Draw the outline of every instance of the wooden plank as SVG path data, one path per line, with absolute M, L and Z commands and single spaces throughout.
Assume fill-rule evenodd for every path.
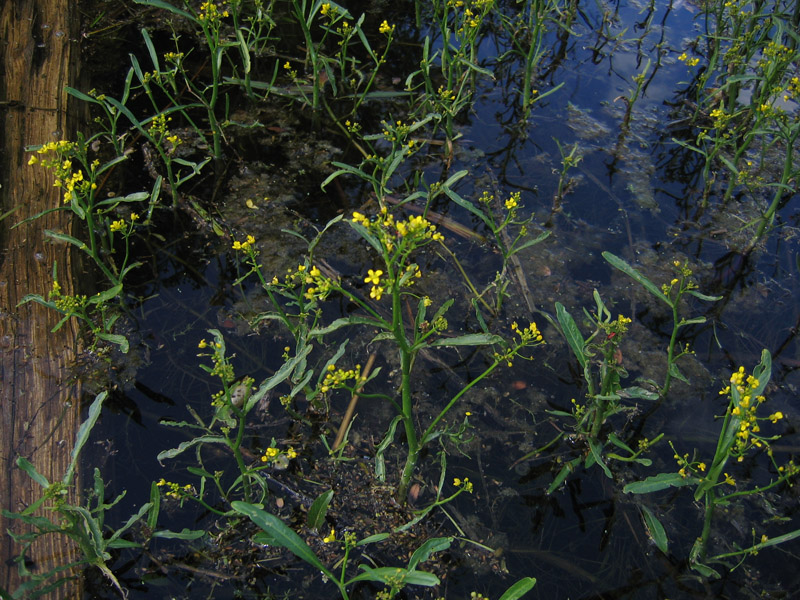
M 3 67 L 0 95 L 0 117 L 3 123 L 0 144 L 1 213 L 17 209 L 0 223 L 0 426 L 0 506 L 18 512 L 41 494 L 41 489 L 14 465 L 18 456 L 27 457 L 50 482 L 61 478 L 67 466 L 79 419 L 77 388 L 69 379 L 69 368 L 75 357 L 76 332 L 72 323 L 55 333 L 49 332 L 58 320 L 55 313 L 33 303 L 17 308 L 20 299 L 29 292 L 47 295 L 52 286 L 51 271 L 56 260 L 63 293 L 73 294 L 70 257 L 66 247 L 46 240 L 43 229 L 69 230 L 70 222 L 66 213 L 57 213 L 11 230 L 11 225 L 58 204 L 62 195 L 42 168 L 29 167 L 25 146 L 62 139 L 74 130 L 67 116 L 67 97 L 63 86 L 73 84 L 77 66 L 77 0 L 6 0 L 0 3 L 0 63 Z M 77 550 L 61 536 L 45 536 L 33 549 L 31 557 L 39 571 L 75 559 Z M 20 531 L 20 522 L 0 519 L 3 536 L 0 551 L 0 585 L 10 592 L 18 586 L 16 571 L 4 563 L 19 552 L 5 530 Z M 54 591 L 48 598 L 80 598 L 80 590 L 75 586 Z

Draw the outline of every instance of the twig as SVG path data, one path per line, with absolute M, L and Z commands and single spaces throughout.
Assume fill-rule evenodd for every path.
M 336 436 L 332 449 L 334 451 L 338 450 L 344 440 L 345 434 L 353 417 L 354 412 L 359 398 L 359 395 L 373 365 L 376 357 L 375 352 L 370 356 L 361 375 L 361 384 L 355 390 L 352 396 Z

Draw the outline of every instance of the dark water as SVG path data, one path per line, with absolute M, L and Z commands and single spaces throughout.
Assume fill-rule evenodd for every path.
M 537 309 L 553 314 L 556 300 L 576 315 L 593 305 L 591 294 L 596 287 L 613 311 L 634 317 L 635 324 L 622 350 L 631 381 L 638 376 L 661 378 L 671 323 L 633 282 L 613 270 L 599 255 L 606 250 L 624 257 L 659 284 L 670 279 L 672 260 L 690 261 L 701 291 L 724 296 L 717 304 L 691 303 L 685 316 L 707 315 L 708 324 L 683 330 L 697 355 L 680 364 L 693 384 L 676 384 L 668 400 L 654 411 L 647 406 L 621 428 L 651 438 L 663 431 L 682 452 L 697 451 L 710 461 L 717 436 L 715 417 L 726 409 L 717 392 L 740 363 L 751 370 L 764 347 L 775 355 L 768 409 L 788 416 L 774 432 L 786 435 L 774 444 L 781 463 L 798 450 L 796 398 L 800 352 L 794 335 L 798 322 L 796 208 L 790 200 L 778 217 L 784 225 L 749 257 L 728 236 L 738 210 L 746 214 L 747 198 L 737 198 L 727 209 L 698 216 L 698 160 L 671 140 L 682 132 L 669 126 L 692 71 L 674 58 L 698 32 L 697 10 L 691 3 L 660 3 L 649 13 L 645 5 L 623 3 L 581 5 L 570 37 L 550 33 L 546 76 L 536 84 L 542 92 L 563 82 L 563 87 L 534 108 L 530 119 L 520 124 L 511 103 L 518 64 L 497 68 L 497 82 L 481 79 L 474 110 L 462 120 L 452 170 L 471 170 L 457 191 L 464 197 L 477 198 L 485 188 L 505 195 L 520 189 L 525 207 L 539 224 L 550 220 L 561 160 L 556 140 L 567 150 L 577 143 L 583 159 L 568 175 L 578 180 L 553 218 L 550 238 L 521 255 Z M 470 458 L 451 457 L 448 474 L 476 481 L 475 495 L 458 499 L 453 506 L 491 546 L 503 549 L 500 562 L 508 573 L 476 571 L 469 563 L 453 567 L 442 595 L 459 599 L 477 590 L 494 599 L 514 580 L 528 575 L 539 579 L 529 598 L 586 599 L 704 598 L 791 597 L 800 592 L 796 542 L 765 550 L 718 581 L 703 581 L 688 569 L 685 558 L 702 525 L 702 510 L 687 493 L 667 492 L 637 498 L 622 493 L 622 484 L 677 467 L 666 442 L 652 449 L 653 466 L 619 470 L 619 483 L 606 478 L 600 469 L 576 472 L 556 494 L 544 493 L 558 470 L 555 460 L 576 456 L 567 442 L 538 458 L 513 467 L 514 460 L 551 439 L 564 422 L 552 421 L 545 410 L 566 408 L 583 390 L 565 345 L 539 315 L 530 315 L 521 296 L 513 288 L 506 314 L 517 319 L 535 318 L 549 342 L 530 364 L 521 362 L 490 381 L 489 391 L 467 400 L 478 442 L 469 447 Z M 198 234 L 155 256 L 159 283 L 140 284 L 142 298 L 131 324 L 138 359 L 127 365 L 96 437 L 106 479 L 129 492 L 118 513 L 125 514 L 148 499 L 151 480 L 184 481 L 186 460 L 158 462 L 155 454 L 186 439 L 159 421 L 187 419 L 186 404 L 206 413 L 214 385 L 198 366 L 197 345 L 211 327 L 223 330 L 238 372 L 263 380 L 279 365 L 283 341 L 268 333 L 247 333 L 239 314 L 251 288 L 232 285 L 238 270 L 226 242 Z M 197 571 L 175 569 L 162 576 L 145 557 L 125 555 L 116 564 L 133 597 L 255 597 L 292 588 L 292 574 L 274 575 L 257 583 L 210 578 Z M 719 535 L 746 546 L 752 542 L 750 527 L 773 536 L 797 529 L 795 490 L 778 488 L 761 506 L 730 507 L 718 518 Z M 470 272 L 479 280 L 491 279 L 499 263 L 488 249 L 455 238 L 448 241 L 469 258 Z M 637 503 L 643 502 L 659 515 L 669 534 L 671 555 L 665 556 L 647 539 Z M 274 405 L 252 441 L 253 448 L 268 446 L 270 437 L 287 437 L 291 424 Z M 642 71 L 649 57 L 652 61 L 645 90 L 633 106 L 630 129 L 624 133 L 621 122 L 633 75 Z M 169 513 L 170 529 L 211 527 L 212 518 L 187 508 Z M 736 468 L 736 480 L 763 483 L 768 480 L 766 459 L 758 456 Z M 625 32 L 616 43 L 597 35 L 603 7 L 617 14 L 611 33 Z M 334 597 L 334 590 L 318 580 L 302 597 Z M 459 222 L 470 223 L 469 216 L 451 205 L 433 207 Z M 480 56 L 486 60 L 497 55 L 495 39 L 487 38 Z M 363 255 L 337 259 L 358 274 Z M 442 166 L 431 161 L 424 169 L 431 181 L 442 175 Z M 342 210 L 357 208 L 364 198 L 350 197 Z M 422 468 L 425 478 L 436 479 L 434 463 Z M 432 392 L 450 386 L 431 380 Z

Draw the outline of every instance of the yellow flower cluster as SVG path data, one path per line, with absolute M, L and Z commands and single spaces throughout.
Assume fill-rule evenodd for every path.
M 36 154 L 29 159 L 28 164 L 33 165 L 40 164 L 45 168 L 53 171 L 55 176 L 54 187 L 62 188 L 64 192 L 63 199 L 65 203 L 71 202 L 74 196 L 84 196 L 97 188 L 96 184 L 85 179 L 83 171 L 79 169 L 75 171 L 71 170 L 73 166 L 72 158 L 77 148 L 76 143 L 64 140 L 53 142 L 45 144 L 36 150 Z M 99 164 L 96 160 L 92 165 L 92 171 Z
M 364 227 L 377 237 L 386 251 L 390 253 L 396 250 L 406 250 L 410 247 L 418 247 L 430 241 L 443 241 L 444 238 L 429 221 L 420 215 L 411 216 L 406 220 L 395 220 L 384 206 L 378 218 L 371 220 L 359 212 L 353 212 L 352 221 Z
M 346 387 L 346 383 L 351 380 L 358 382 L 361 377 L 361 365 L 356 365 L 354 369 L 340 369 L 331 363 L 328 367 L 320 389 L 321 393 L 326 393 L 332 389 Z
M 752 447 L 759 448 L 769 447 L 768 440 L 758 435 L 760 431 L 757 414 L 757 408 L 767 400 L 763 395 L 754 395 L 760 384 L 759 380 L 752 375 L 747 375 L 743 366 L 736 371 L 730 377 L 730 384 L 720 391 L 720 395 L 729 395 L 733 400 L 733 406 L 730 410 L 731 414 L 738 419 L 738 428 L 731 454 L 738 457 L 737 461 L 742 462 L 745 453 Z M 782 413 L 777 412 L 766 418 L 775 423 L 783 417 Z M 732 393 L 735 387 L 736 394 Z
M 255 242 L 255 237 L 248 234 L 244 242 L 238 241 L 238 240 L 233 242 L 232 247 L 234 250 L 247 251 L 254 246 Z
M 689 454 L 680 455 L 675 452 L 674 457 L 678 463 L 679 468 L 678 473 L 682 478 L 686 478 L 692 475 L 702 476 L 701 473 L 705 472 L 707 467 L 706 463 L 692 460 L 689 459 Z
M 518 191 L 511 194 L 509 198 L 505 202 L 505 206 L 508 211 L 511 212 L 515 211 L 520 205 L 520 199 L 521 193 Z
M 65 314 L 72 314 L 79 311 L 85 307 L 87 303 L 87 295 L 81 295 L 71 296 L 62 294 L 60 284 L 54 280 L 52 289 L 49 294 L 49 300 L 53 302 L 58 310 Z
M 677 57 L 679 61 L 683 62 L 688 66 L 692 67 L 697 65 L 699 62 L 699 58 L 695 57 L 691 58 L 684 52 Z
M 271 279 L 271 285 L 286 288 L 294 288 L 298 286 L 308 285 L 303 296 L 310 301 L 326 299 L 329 294 L 336 289 L 337 281 L 324 276 L 321 272 L 319 268 L 312 265 L 310 269 L 305 265 L 298 265 L 296 269 L 288 269 L 286 275 L 282 282 L 276 275 Z
M 385 19 L 381 24 L 379 28 L 379 32 L 384 35 L 389 35 L 394 31 L 395 27 L 395 25 L 389 25 L 389 24 Z
M 205 23 L 214 24 L 219 23 L 221 18 L 226 18 L 229 16 L 229 12 L 224 8 L 221 12 L 214 2 L 206 1 L 201 4 L 200 8 L 200 12 L 198 15 L 198 20 Z
M 211 356 L 213 365 L 211 369 L 204 367 L 212 376 L 217 376 L 225 382 L 230 383 L 234 381 L 235 377 L 234 368 L 226 358 L 224 352 L 222 343 L 217 341 L 208 342 L 203 338 L 198 344 L 198 348 L 202 349 L 209 348 L 214 352 L 207 356 Z M 220 391 L 212 397 L 212 405 L 216 406 L 215 401 L 221 399 L 225 391 Z M 201 353 L 197 356 L 206 356 L 206 354 Z
M 698 288 L 697 284 L 690 280 L 689 279 L 692 274 L 692 270 L 688 266 L 688 264 L 685 260 L 682 264 L 679 260 L 674 260 L 672 264 L 673 269 L 678 277 L 673 278 L 669 284 L 662 284 L 661 289 L 665 296 L 670 297 L 675 286 L 677 286 L 680 292 Z
M 164 113 L 160 113 L 152 119 L 151 124 L 148 130 L 151 136 L 160 142 L 163 137 L 169 134 L 167 123 L 171 121 L 171 117 L 167 117 Z
M 282 451 L 275 447 L 271 447 L 266 449 L 260 459 L 261 462 L 266 463 L 271 463 L 283 460 L 291 460 L 297 457 L 297 453 L 292 446 L 288 448 L 284 451 Z M 281 457 L 285 457 L 285 459 L 281 459 Z
M 181 486 L 177 483 L 166 481 L 163 477 L 155 484 L 159 487 L 164 487 L 168 490 L 165 493 L 166 496 L 174 499 L 179 499 L 187 496 L 194 495 L 194 489 L 192 485 L 188 484 Z
M 513 366 L 513 359 L 518 356 L 526 360 L 531 360 L 519 354 L 520 349 L 527 346 L 534 346 L 544 344 L 543 336 L 538 329 L 536 323 L 532 322 L 525 329 L 520 329 L 516 322 L 512 322 L 511 328 L 514 333 L 520 336 L 520 340 L 515 343 L 515 347 L 508 347 L 502 352 L 493 352 L 494 359 L 499 362 L 506 362 L 508 367 Z
M 120 219 L 112 222 L 109 227 L 112 232 L 120 231 L 125 228 L 125 223 L 124 219 Z M 138 214 L 133 211 L 130 215 L 131 228 L 139 218 Z
M 524 329 L 520 330 L 517 323 L 513 321 L 511 328 L 515 333 L 521 337 L 521 341 L 525 344 L 543 342 L 543 337 L 537 327 L 536 323 L 532 322 Z
M 460 488 L 469 493 L 472 493 L 473 489 L 473 485 L 468 478 L 464 478 L 463 480 L 459 478 L 454 478 L 453 483 L 454 486 Z

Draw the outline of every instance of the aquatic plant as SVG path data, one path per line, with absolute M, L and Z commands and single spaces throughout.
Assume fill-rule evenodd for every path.
M 18 589 L 13 591 L 13 598 L 34 598 L 44 595 L 75 577 L 75 568 L 87 566 L 99 569 L 122 596 L 126 595 L 120 583 L 107 563 L 111 558 L 110 550 L 141 545 L 121 537 L 151 512 L 154 504 L 147 502 L 119 528 L 106 531 L 105 515 L 126 495 L 124 491 L 112 501 L 106 502 L 105 484 L 99 470 L 95 467 L 93 480 L 92 495 L 84 505 L 75 504 L 71 497 L 73 493 L 73 482 L 80 454 L 100 414 L 107 392 L 102 392 L 95 399 L 89 409 L 87 418 L 78 430 L 67 470 L 60 481 L 50 482 L 38 472 L 33 464 L 22 456 L 17 459 L 17 466 L 28 474 L 43 490 L 39 499 L 20 512 L 2 511 L 6 518 L 18 520 L 30 527 L 30 531 L 21 534 L 9 531 L 10 537 L 23 547 L 14 562 L 24 582 Z M 31 571 L 27 563 L 27 552 L 36 539 L 50 535 L 63 536 L 76 544 L 79 550 L 78 561 L 64 565 L 57 565 L 47 572 Z M 53 517 L 44 516 L 51 513 Z
M 123 335 L 113 333 L 114 325 L 120 314 L 109 304 L 121 302 L 124 292 L 124 278 L 141 263 L 133 261 L 130 252 L 130 238 L 140 225 L 141 216 L 138 212 L 128 211 L 125 205 L 142 203 L 150 199 L 152 209 L 154 192 L 138 192 L 122 197 L 101 198 L 98 183 L 103 180 L 102 175 L 126 159 L 123 155 L 102 164 L 98 158 L 90 158 L 93 143 L 102 133 L 87 139 L 79 133 L 75 142 L 63 140 L 29 148 L 33 153 L 28 164 L 46 169 L 53 174 L 55 187 L 63 190 L 63 204 L 44 211 L 27 220 L 33 220 L 55 211 L 68 211 L 84 223 L 85 241 L 62 231 L 45 230 L 45 234 L 52 239 L 69 244 L 87 256 L 100 271 L 110 287 L 89 297 L 83 295 L 65 296 L 58 280 L 57 265 L 53 265 L 53 287 L 47 298 L 37 294 L 27 294 L 19 304 L 33 301 L 56 311 L 65 316 L 55 329 L 74 316 L 93 333 L 92 349 L 96 347 L 97 339 L 115 344 L 125 353 L 128 349 L 128 341 Z
M 539 76 L 543 59 L 552 51 L 545 43 L 545 37 L 550 27 L 560 27 L 569 32 L 574 12 L 574 6 L 560 0 L 533 0 L 528 2 L 523 2 L 519 10 L 509 15 L 504 12 L 498 12 L 501 25 L 508 35 L 510 48 L 497 58 L 498 64 L 513 58 L 521 61 L 522 85 L 518 91 L 521 105 L 522 121 L 528 121 L 535 104 L 564 86 L 563 82 L 551 87 L 545 91 L 534 89 L 535 80 Z
M 388 429 L 382 449 L 390 444 L 399 423 L 404 427 L 407 449 L 406 462 L 399 480 L 397 496 L 404 501 L 422 449 L 442 434 L 444 418 L 466 393 L 501 365 L 510 364 L 528 348 L 544 343 L 535 322 L 523 328 L 512 323 L 512 338 L 508 340 L 487 331 L 454 336 L 443 335 L 448 328 L 446 313 L 455 301 L 447 299 L 430 316 L 428 308 L 434 304 L 432 299 L 413 290 L 422 275 L 421 267 L 413 260 L 414 254 L 429 244 L 442 242 L 444 238 L 434 225 L 420 215 L 402 219 L 396 218 L 385 206 L 373 219 L 355 211 L 348 223 L 376 253 L 378 262 L 375 269 L 369 268 L 363 281 L 370 286 L 369 300 L 334 278 L 325 275 L 310 259 L 281 279 L 276 276 L 269 280 L 264 276 L 255 245 L 249 240 L 235 243 L 235 248 L 243 252 L 251 273 L 256 272 L 275 309 L 258 317 L 281 320 L 294 338 L 298 353 L 293 360 L 298 361 L 311 351 L 310 340 L 346 327 L 364 326 L 378 330 L 376 340 L 389 341 L 399 356 L 401 380 L 398 400 L 385 395 L 398 412 Z M 419 353 L 433 348 L 482 345 L 495 346 L 491 361 L 446 402 L 425 428 L 419 428 L 413 395 L 412 368 Z M 337 388 L 346 388 L 354 395 L 366 382 L 361 379 L 360 368 L 338 368 L 334 362 L 343 352 L 343 345 L 337 356 L 328 362 L 319 375 L 317 389 L 310 394 L 311 399 Z M 317 322 L 322 313 L 315 306 L 332 294 L 341 294 L 360 309 L 361 314 L 339 318 L 326 325 Z M 291 397 L 303 390 L 313 376 L 310 370 L 300 372 Z M 407 299 L 417 302 L 416 316 L 408 323 L 404 305 Z M 289 299 L 285 309 L 278 296 Z M 371 379 L 378 375 L 378 370 L 370 372 Z M 382 462 L 382 451 L 377 459 Z
M 569 347 L 579 364 L 586 384 L 585 401 L 571 400 L 571 411 L 554 410 L 549 412 L 555 416 L 571 419 L 574 437 L 587 445 L 587 452 L 570 460 L 562 466 L 548 489 L 548 493 L 553 493 L 583 462 L 587 468 L 597 464 L 610 479 L 614 474 L 607 463 L 612 460 L 650 465 L 652 460 L 640 456 L 663 438 L 661 433 L 653 439 L 639 439 L 635 450 L 613 431 L 604 431 L 603 428 L 613 416 L 635 408 L 623 405 L 623 400 L 636 399 L 652 401 L 659 397 L 652 392 L 639 386 L 622 387 L 622 379 L 628 376 L 622 364 L 619 346 L 632 320 L 621 315 L 614 319 L 596 289 L 593 294 L 596 307 L 594 314 L 584 310 L 586 317 L 595 330 L 585 339 L 574 319 L 561 303 L 556 303 L 556 317 Z M 537 455 L 557 443 L 568 434 L 561 430 L 551 441 L 518 459 L 515 464 Z
M 675 275 L 668 284 L 662 284 L 661 288 L 620 258 L 609 252 L 603 252 L 604 259 L 611 265 L 629 276 L 641 285 L 654 296 L 668 305 L 672 314 L 672 330 L 667 349 L 667 369 L 663 385 L 654 384 L 659 391 L 659 395 L 663 398 L 668 395 L 673 378 L 688 384 L 688 379 L 682 374 L 677 365 L 677 361 L 682 357 L 693 353 L 688 345 L 680 346 L 679 341 L 679 333 L 682 328 L 692 325 L 703 325 L 707 319 L 703 316 L 698 316 L 687 319 L 680 317 L 679 313 L 682 299 L 687 295 L 708 302 L 715 302 L 722 297 L 707 295 L 699 292 L 696 284 L 692 278 L 692 271 L 686 262 L 674 260 L 672 264 Z
M 740 547 L 737 543 L 734 550 L 710 556 L 708 552 L 713 523 L 721 508 L 757 499 L 766 503 L 765 492 L 787 483 L 800 472 L 800 467 L 791 459 L 785 464 L 777 464 L 770 444 L 781 435 L 763 435 L 761 425 L 767 422 L 776 423 L 784 417 L 780 411 L 764 416 L 760 412 L 766 401 L 764 393 L 771 376 L 771 357 L 769 351 L 763 350 L 760 363 L 749 376 L 742 366 L 731 375 L 729 384 L 718 393 L 729 398 L 722 421 L 714 455 L 708 461 L 697 457 L 697 452 L 680 454 L 672 445 L 678 468 L 677 472 L 665 472 L 625 485 L 623 492 L 638 494 L 651 493 L 672 487 L 694 487 L 694 501 L 702 503 L 704 510 L 702 530 L 690 551 L 689 560 L 692 567 L 704 576 L 719 577 L 719 573 L 710 565 L 721 565 L 734 569 L 750 555 L 757 554 L 760 550 L 800 537 L 800 529 L 774 537 L 757 533 L 754 525 L 751 544 Z M 744 461 L 746 455 L 765 452 L 773 469 L 768 484 L 749 486 L 738 482 L 727 470 Z M 667 552 L 667 537 L 663 527 L 651 511 L 646 520 L 659 548 Z M 729 563 L 731 559 L 738 561 L 734 566 Z
M 455 118 L 473 102 L 478 75 L 494 79 L 492 72 L 479 64 L 477 53 L 481 32 L 494 6 L 494 0 L 435 0 L 429 3 L 416 3 L 416 16 L 418 27 L 423 20 L 434 24 L 435 30 L 426 36 L 423 42 L 420 69 L 408 75 L 404 83 L 413 104 L 411 115 L 418 119 L 430 114 L 436 115 L 436 124 L 442 126 L 449 144 L 459 137 L 455 129 Z M 436 51 L 432 50 L 434 37 L 440 37 L 441 45 Z
M 237 380 L 222 334 L 217 329 L 208 331 L 213 337 L 212 341 L 201 340 L 197 347 L 203 351 L 197 356 L 210 358 L 211 365 L 201 365 L 202 369 L 218 380 L 221 388 L 211 399 L 213 414 L 208 422 L 195 411 L 191 410 L 195 423 L 165 421 L 164 425 L 186 429 L 197 435 L 175 448 L 158 453 L 158 461 L 174 458 L 189 450 L 194 450 L 198 466 L 192 466 L 187 469 L 190 474 L 200 478 L 200 485 L 196 488 L 190 484 L 181 485 L 163 480 L 159 481 L 159 487 L 164 487 L 167 494 L 180 501 L 190 500 L 198 503 L 215 514 L 229 514 L 231 501 L 241 498 L 248 502 L 263 503 L 269 494 L 268 481 L 260 472 L 278 461 L 289 461 L 296 457 L 296 453 L 292 447 L 281 450 L 273 443 L 256 462 L 246 461 L 243 452 L 248 413 L 274 388 L 285 381 L 302 362 L 305 354 L 288 361 L 274 375 L 263 382 L 256 390 L 253 386 L 254 380 L 248 376 Z M 205 446 L 221 446 L 228 449 L 234 457 L 238 472 L 232 479 L 224 471 L 208 470 L 205 466 L 202 451 Z M 224 503 L 222 507 L 212 505 L 206 498 L 210 486 Z
M 703 186 L 702 207 L 707 208 L 711 191 L 717 186 L 724 201 L 729 200 L 737 190 L 745 190 L 755 201 L 768 200 L 765 208 L 758 207 L 762 215 L 744 225 L 754 229 L 744 253 L 749 253 L 772 225 L 781 202 L 797 190 L 795 183 L 799 172 L 794 155 L 794 148 L 800 132 L 800 121 L 797 117 L 800 82 L 796 68 L 800 54 L 800 37 L 796 31 L 797 8 L 791 10 L 780 2 L 737 2 L 710 2 L 703 7 L 704 32 L 692 46 L 703 49 L 702 57 L 691 57 L 685 51 L 677 58 L 691 68 L 696 68 L 693 104 L 693 121 L 698 131 L 695 140 L 675 139 L 677 143 L 699 154 L 703 160 Z
M 337 534 L 333 529 L 323 539 L 324 544 L 339 544 L 344 554 L 337 564 L 340 568 L 337 575 L 335 569 L 329 569 L 303 539 L 277 517 L 254 505 L 243 502 L 235 502 L 232 508 L 251 520 L 263 530 L 253 537 L 254 543 L 285 547 L 298 557 L 325 575 L 337 588 L 343 600 L 349 600 L 348 588 L 361 581 L 369 581 L 384 584 L 386 588 L 375 597 L 387 600 L 393 598 L 405 587 L 415 585 L 429 587 L 439 585 L 440 579 L 434 575 L 416 568 L 428 560 L 434 553 L 448 550 L 453 540 L 447 537 L 428 538 L 411 555 L 406 567 L 373 567 L 362 562 L 358 567 L 361 573 L 349 577 L 348 572 L 353 552 L 366 546 L 390 539 L 389 533 L 378 533 L 359 540 L 355 534 L 347 532 Z M 517 600 L 535 586 L 536 580 L 532 578 L 523 578 L 505 591 L 499 600 Z

